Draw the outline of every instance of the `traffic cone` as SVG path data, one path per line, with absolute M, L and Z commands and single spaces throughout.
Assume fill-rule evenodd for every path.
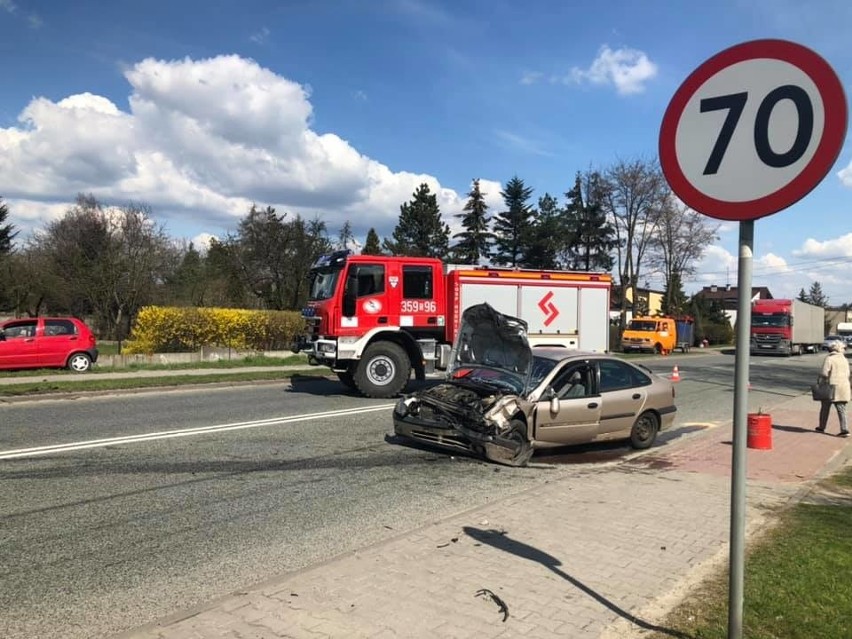
M 677 365 L 675 365 L 672 372 L 671 377 L 671 381 L 675 382 L 679 382 L 680 381 L 680 377 L 679 370 Z

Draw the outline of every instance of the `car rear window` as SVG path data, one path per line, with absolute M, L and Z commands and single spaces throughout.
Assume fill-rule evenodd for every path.
M 72 335 L 76 334 L 76 326 L 72 321 L 65 319 L 52 319 L 48 320 L 45 320 L 44 335 L 48 337 L 57 336 Z

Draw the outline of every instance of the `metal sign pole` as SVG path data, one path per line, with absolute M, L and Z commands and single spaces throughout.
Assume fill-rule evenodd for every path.
M 742 639 L 744 564 L 746 492 L 746 461 L 748 394 L 751 312 L 754 221 L 740 221 L 739 230 L 738 304 L 736 323 L 736 343 L 734 389 L 733 439 L 731 501 L 728 639 Z

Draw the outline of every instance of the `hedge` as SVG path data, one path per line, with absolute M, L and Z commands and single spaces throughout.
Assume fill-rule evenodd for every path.
M 124 354 L 197 351 L 202 346 L 228 347 L 238 350 L 282 350 L 288 348 L 298 334 L 302 333 L 304 326 L 300 313 L 293 311 L 265 311 L 223 308 L 173 307 L 147 306 L 142 308 L 137 315 L 129 339 L 122 348 Z

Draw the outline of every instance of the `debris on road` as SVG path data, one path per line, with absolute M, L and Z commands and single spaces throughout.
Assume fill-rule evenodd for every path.
M 487 596 L 497 604 L 501 613 L 503 614 L 503 622 L 506 622 L 509 616 L 509 612 L 508 607 L 503 600 L 489 589 L 481 589 L 476 592 L 476 597 Z

